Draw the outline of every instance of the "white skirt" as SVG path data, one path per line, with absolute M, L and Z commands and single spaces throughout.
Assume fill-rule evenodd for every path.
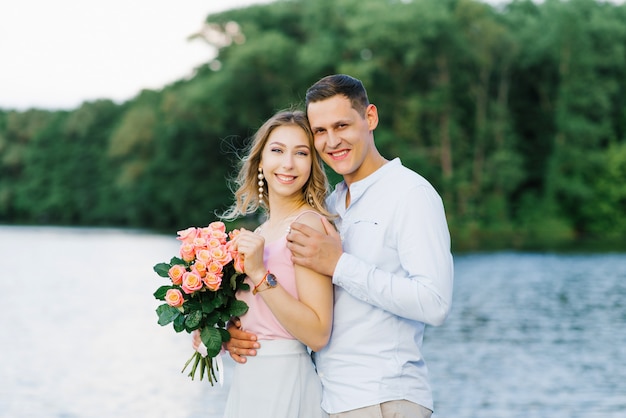
M 313 363 L 305 345 L 296 340 L 262 340 L 256 356 L 248 357 L 245 364 L 235 364 L 233 379 L 226 404 L 224 418 L 327 418 L 328 416 L 321 408 L 321 383 L 315 371 Z

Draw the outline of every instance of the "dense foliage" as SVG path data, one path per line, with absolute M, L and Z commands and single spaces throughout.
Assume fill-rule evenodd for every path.
M 322 76 L 343 71 L 362 79 L 382 118 L 375 139 L 386 158 L 397 157 L 430 180 L 444 197 L 455 250 L 502 248 L 551 248 L 596 243 L 622 245 L 626 230 L 626 6 L 590 0 L 547 0 L 539 4 L 522 0 L 495 7 L 473 0 L 280 0 L 273 3 L 228 11 L 207 17 L 205 30 L 197 34 L 219 50 L 217 59 L 197 69 L 194 78 L 179 81 L 159 91 L 145 91 L 121 106 L 107 100 L 86 103 L 72 111 L 0 111 L 0 223 L 127 226 L 171 230 L 205 222 L 227 206 L 232 198 L 226 179 L 234 174 L 237 152 L 263 120 L 279 109 L 300 104 L 306 88 Z

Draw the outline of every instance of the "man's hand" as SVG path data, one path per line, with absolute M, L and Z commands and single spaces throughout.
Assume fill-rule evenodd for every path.
M 241 329 L 241 323 L 238 318 L 230 321 L 227 329 L 231 336 L 230 340 L 224 344 L 224 348 L 228 351 L 233 360 L 241 364 L 246 363 L 246 356 L 256 356 L 256 349 L 260 348 L 260 344 L 256 341 L 257 339 L 256 335 L 251 333 L 246 332 Z
M 290 231 L 287 237 L 288 242 L 287 247 L 292 251 L 292 260 L 294 263 L 310 269 L 324 275 L 332 277 L 336 266 L 343 252 L 340 235 L 326 218 L 322 217 L 321 219 L 327 234 L 321 233 L 310 227 L 301 223 L 296 222 L 291 224 Z

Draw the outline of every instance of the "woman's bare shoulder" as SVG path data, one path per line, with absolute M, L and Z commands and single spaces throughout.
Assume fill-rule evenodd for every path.
M 321 219 L 322 219 L 323 215 L 316 211 L 312 210 L 308 210 L 299 214 L 294 221 L 295 222 L 301 223 L 310 227 L 320 232 L 325 232 L 325 229 Z

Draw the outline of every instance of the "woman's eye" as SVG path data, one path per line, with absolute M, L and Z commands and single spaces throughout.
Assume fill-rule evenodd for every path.
M 271 152 L 275 152 L 280 153 L 282 152 L 282 150 L 278 148 L 273 148 L 272 147 Z

